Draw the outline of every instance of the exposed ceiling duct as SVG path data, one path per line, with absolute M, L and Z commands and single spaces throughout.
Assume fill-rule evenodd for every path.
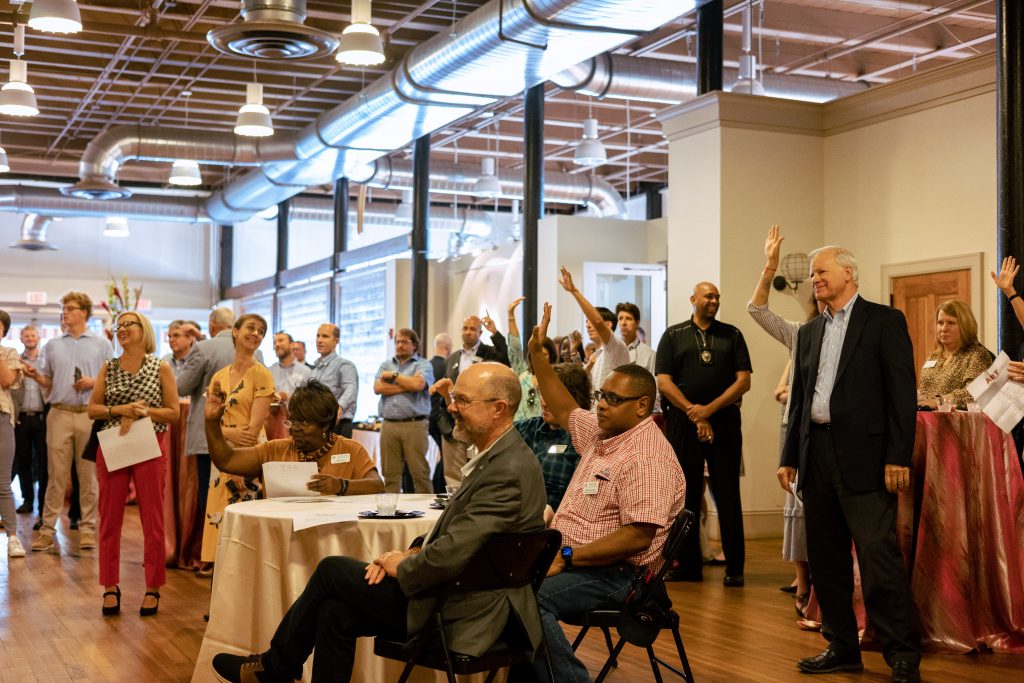
M 339 45 L 339 39 L 332 33 L 304 25 L 306 17 L 306 0 L 242 0 L 241 13 L 243 21 L 231 23 L 209 31 L 206 37 L 212 47 L 223 53 L 247 58 L 280 60 L 289 59 L 315 59 L 334 53 Z
M 20 239 L 10 244 L 10 248 L 21 249 L 30 251 L 53 250 L 58 249 L 57 245 L 51 243 L 46 240 L 46 231 L 49 224 L 55 219 L 51 216 L 44 216 L 29 212 L 24 218 L 22 225 Z
M 621 195 L 608 183 L 597 176 L 544 171 L 544 198 L 548 201 L 587 205 L 594 209 L 600 216 L 625 219 L 626 211 Z M 384 157 L 353 171 L 348 175 L 353 182 L 362 183 L 375 187 L 406 190 L 412 188 L 413 171 L 411 162 Z M 472 196 L 481 171 L 479 166 L 464 164 L 432 164 L 430 171 L 430 189 L 431 193 Z M 524 182 L 522 170 L 500 169 L 498 175 L 504 198 L 522 199 Z
M 100 216 L 118 215 L 129 219 L 194 223 L 209 221 L 204 208 L 205 199 L 170 195 L 138 195 L 132 198 L 110 203 L 65 196 L 56 190 L 22 185 L 0 185 L 0 211 L 11 212 L 30 212 L 56 217 Z
M 696 98 L 696 65 L 688 63 L 605 53 L 575 65 L 553 76 L 551 80 L 562 88 L 601 98 L 605 97 L 676 104 Z M 815 102 L 823 102 L 863 91 L 869 87 L 866 83 L 788 74 L 765 73 L 761 76 L 766 96 Z M 739 76 L 738 69 L 727 67 L 722 70 L 726 90 L 730 90 Z
M 272 160 L 232 181 L 208 200 L 207 211 L 217 222 L 234 224 L 311 186 L 331 182 L 357 168 L 500 99 L 512 96 L 591 56 L 610 50 L 694 8 L 693 0 L 493 0 L 442 33 L 412 49 L 392 71 L 303 129 L 293 138 L 294 158 L 290 161 Z

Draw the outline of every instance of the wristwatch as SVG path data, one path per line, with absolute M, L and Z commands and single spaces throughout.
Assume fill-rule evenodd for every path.
M 563 560 L 564 568 L 567 569 L 571 569 L 573 565 L 573 548 L 567 545 L 562 547 L 560 552 Z

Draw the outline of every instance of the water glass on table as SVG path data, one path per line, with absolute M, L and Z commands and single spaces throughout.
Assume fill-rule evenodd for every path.
M 937 410 L 940 412 L 952 412 L 955 407 L 955 401 L 950 397 L 940 396 L 936 396 L 937 406 Z
M 395 515 L 399 497 L 399 493 L 383 493 L 375 495 L 375 499 L 378 515 L 389 517 Z

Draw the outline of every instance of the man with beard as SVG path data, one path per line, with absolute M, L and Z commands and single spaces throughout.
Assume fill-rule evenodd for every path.
M 581 408 L 559 379 L 543 347 L 552 308 L 546 303 L 541 324 L 534 329 L 528 345 L 543 400 L 558 423 L 566 426 L 581 457 L 551 525 L 561 533 L 564 546 L 554 560 L 537 595 L 546 644 L 550 651 L 555 682 L 580 683 L 591 681 L 585 666 L 577 659 L 559 623 L 560 618 L 600 608 L 622 607 L 636 581 L 662 566 L 661 552 L 673 521 L 682 508 L 686 484 L 673 451 L 651 416 L 656 390 L 654 377 L 645 369 L 632 363 L 614 368 L 597 393 L 596 413 Z M 531 665 L 514 667 L 510 681 L 547 681 L 545 664 L 539 659 Z
M 668 328 L 661 338 L 656 355 L 657 378 L 666 418 L 666 434 L 678 457 L 687 481 L 686 508 L 699 518 L 702 498 L 705 461 L 719 518 L 726 568 L 724 586 L 743 587 L 745 552 L 739 482 L 742 452 L 740 399 L 750 388 L 751 362 L 743 335 L 736 327 L 715 320 L 721 299 L 717 287 L 707 281 L 695 285 L 690 301 L 694 311 L 690 320 Z M 672 580 L 702 581 L 702 561 L 698 533 L 687 535 L 679 561 L 680 568 L 669 573 Z
M 422 630 L 436 601 L 436 587 L 453 579 L 493 534 L 530 532 L 543 527 L 544 486 L 537 460 L 511 425 L 521 397 L 520 382 L 510 368 L 486 361 L 463 370 L 454 386 L 447 378 L 436 385 L 447 399 L 455 424 L 454 435 L 470 444 L 471 458 L 463 468 L 465 480 L 430 533 L 415 540 L 410 549 L 385 552 L 369 563 L 348 557 L 330 557 L 321 561 L 306 587 L 283 618 L 266 652 L 245 657 L 223 653 L 216 655 L 211 663 L 220 680 L 236 683 L 240 681 L 283 682 L 301 677 L 303 664 L 314 650 L 313 679 L 320 681 L 348 681 L 351 677 L 357 637 L 377 635 L 404 640 Z M 508 629 L 517 629 L 534 650 L 541 642 L 541 628 L 532 587 L 528 585 L 520 588 L 472 592 L 450 598 L 444 607 L 442 617 L 450 650 L 479 657 Z
M 292 341 L 292 351 L 297 361 L 312 370 L 314 366 L 306 361 L 306 343 L 303 341 Z
M 476 363 L 487 361 L 495 361 L 507 366 L 509 362 L 506 342 L 500 334 L 493 337 L 494 347 L 484 343 L 480 340 L 483 323 L 479 316 L 471 315 L 463 321 L 461 330 L 462 348 L 450 354 L 447 361 L 446 378 L 455 383 L 461 373 Z M 461 468 L 467 461 L 467 444 L 453 435 L 454 422 L 449 414 L 442 414 L 439 424 L 442 436 L 442 455 L 445 479 L 449 485 L 458 485 L 462 478 Z M 438 384 L 431 387 L 431 394 L 438 394 Z M 444 378 L 437 377 L 438 382 Z M 441 395 L 447 399 L 443 392 Z
M 293 349 L 294 340 L 291 335 L 285 332 L 279 332 L 274 335 L 273 341 L 275 354 L 279 361 L 269 368 L 275 383 L 275 388 L 281 402 L 286 404 L 289 398 L 297 387 L 305 383 L 311 377 L 311 370 L 294 356 Z
M 338 421 L 335 427 L 335 433 L 350 439 L 352 438 L 352 426 L 358 394 L 358 374 L 355 364 L 335 353 L 340 339 L 340 328 L 336 325 L 329 323 L 319 325 L 316 337 L 316 348 L 320 355 L 313 367 L 311 376 L 331 389 L 339 404 L 339 412 Z

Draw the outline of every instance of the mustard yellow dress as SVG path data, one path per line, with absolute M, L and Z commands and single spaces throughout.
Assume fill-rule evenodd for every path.
M 274 396 L 275 390 L 274 380 L 269 370 L 260 363 L 254 363 L 236 385 L 232 386 L 230 376 L 231 366 L 224 367 L 212 377 L 210 387 L 219 382 L 222 389 L 227 393 L 225 410 L 221 420 L 221 427 L 244 428 L 248 426 L 252 407 L 257 398 Z M 261 487 L 258 479 L 250 479 L 218 472 L 209 492 L 206 509 L 206 522 L 204 526 L 201 558 L 202 562 L 214 562 L 219 541 L 219 532 L 224 510 L 230 504 L 260 497 Z M 258 437 L 259 442 L 267 441 L 262 425 Z

